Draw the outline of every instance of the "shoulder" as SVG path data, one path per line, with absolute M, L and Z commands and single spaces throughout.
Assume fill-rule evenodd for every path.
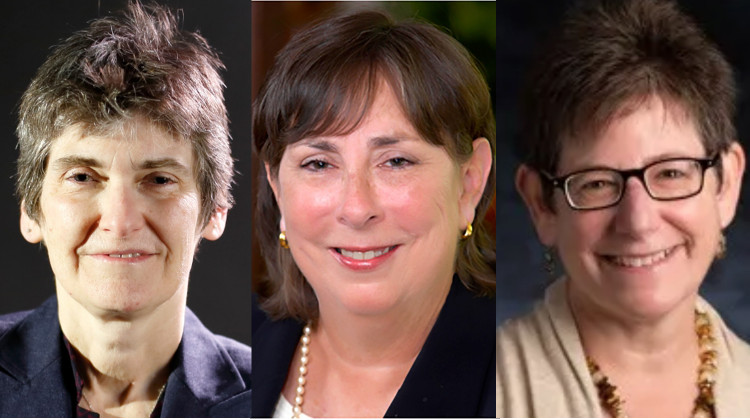
M 28 310 L 29 311 L 23 311 L 0 315 L 0 336 L 3 336 L 7 332 L 12 329 L 26 318 L 32 311 Z
M 216 359 L 223 359 L 235 368 L 241 376 L 249 382 L 249 378 L 251 370 L 252 351 L 251 347 L 236 340 L 225 336 L 213 333 L 188 309 L 185 318 L 185 326 L 183 334 L 183 346 L 190 346 L 184 350 L 196 357 L 206 357 Z M 209 360 L 203 360 L 204 365 Z
M 529 314 L 507 321 L 498 329 L 496 338 L 497 354 L 497 417 L 598 417 L 594 391 L 585 362 L 585 357 L 575 323 L 569 313 L 565 314 L 564 307 L 555 307 L 548 294 L 544 302 L 539 302 Z
M 303 324 L 295 319 L 287 319 L 274 321 L 267 318 L 257 325 L 253 333 L 254 355 L 253 388 L 252 412 L 254 417 L 272 417 L 275 407 L 287 376 L 288 370 L 302 332 Z
M 748 417 L 750 413 L 750 401 L 747 397 L 750 393 L 750 346 L 733 332 L 725 323 L 718 312 L 707 302 L 701 298 L 698 303 L 698 307 L 708 312 L 713 325 L 716 350 L 718 354 L 718 366 L 714 391 L 716 413 L 718 417 Z
M 250 346 L 239 342 L 233 339 L 219 335 L 214 335 L 216 342 L 226 353 L 231 359 L 240 372 L 242 376 L 249 379 L 251 371 L 252 350 Z

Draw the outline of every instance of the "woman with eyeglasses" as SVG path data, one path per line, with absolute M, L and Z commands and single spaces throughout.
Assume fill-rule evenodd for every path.
M 516 185 L 527 206 L 540 241 L 548 248 L 547 263 L 557 262 L 565 274 L 548 287 L 544 298 L 530 315 L 504 323 L 498 332 L 498 417 L 729 417 L 750 415 L 750 347 L 729 330 L 715 310 L 697 294 L 712 261 L 727 251 L 723 232 L 735 215 L 745 161 L 732 121 L 736 93 L 730 66 L 694 23 L 672 1 L 632 0 L 584 4 L 567 16 L 561 31 L 541 60 L 532 81 L 524 120 L 525 162 L 517 171 Z

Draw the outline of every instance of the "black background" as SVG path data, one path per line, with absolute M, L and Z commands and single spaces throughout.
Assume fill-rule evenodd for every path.
M 219 53 L 227 69 L 223 74 L 226 86 L 225 96 L 231 122 L 232 148 L 238 173 L 233 191 L 237 205 L 230 211 L 224 235 L 217 242 L 203 241 L 192 270 L 188 296 L 188 305 L 212 332 L 229 336 L 245 343 L 250 344 L 250 224 L 251 218 L 250 163 L 250 0 L 183 0 L 158 2 L 183 11 L 182 29 L 198 30 Z M 0 1 L 0 16 L 3 22 L 0 26 L 0 147 L 0 207 L 0 233 L 4 239 L 0 247 L 0 265 L 2 272 L 0 279 L 0 314 L 34 308 L 54 292 L 54 281 L 44 247 L 27 243 L 19 233 L 19 206 L 14 196 L 15 150 L 16 138 L 14 132 L 17 119 L 17 105 L 24 90 L 54 45 L 77 30 L 85 28 L 89 20 L 121 10 L 127 2 L 110 0 L 42 1 Z
M 512 143 L 518 141 L 519 132 L 518 115 L 519 95 L 533 56 L 559 22 L 563 12 L 572 1 L 527 2 L 523 1 L 498 1 L 498 227 L 498 279 L 497 322 L 530 310 L 533 301 L 541 297 L 548 280 L 543 268 L 542 248 L 539 244 L 526 211 L 513 185 L 514 173 L 519 161 L 512 153 Z M 735 121 L 739 135 L 739 140 L 750 155 L 750 108 L 747 103 L 750 90 L 750 28 L 747 21 L 750 16 L 750 2 L 739 0 L 707 1 L 703 0 L 678 1 L 682 9 L 694 18 L 707 35 L 717 44 L 734 69 L 739 91 L 738 111 Z M 728 246 L 728 258 L 715 263 L 702 287 L 701 294 L 719 310 L 728 324 L 744 339 L 750 339 L 750 266 L 747 262 L 750 255 L 750 214 L 746 205 L 750 197 L 750 187 L 746 170 L 742 195 L 735 220 L 726 231 Z

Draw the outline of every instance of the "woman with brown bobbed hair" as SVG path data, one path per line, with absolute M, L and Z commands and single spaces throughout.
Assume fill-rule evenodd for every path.
M 540 61 L 528 92 L 524 128 L 525 163 L 517 170 L 516 185 L 527 206 L 540 241 L 547 247 L 547 266 L 558 261 L 565 274 L 551 284 L 532 314 L 504 323 L 498 333 L 498 417 L 747 417 L 750 413 L 750 347 L 726 326 L 720 316 L 698 292 L 712 262 L 726 253 L 727 245 L 723 232 L 735 216 L 745 162 L 744 152 L 737 140 L 733 122 L 735 91 L 731 68 L 720 52 L 672 0 L 600 0 L 581 4 L 567 15 L 560 32 Z
M 361 12 L 327 19 L 296 34 L 277 57 L 253 107 L 254 146 L 265 167 L 258 194 L 256 228 L 269 272 L 258 288 L 262 306 L 269 318 L 253 332 L 253 415 L 263 417 L 492 417 L 494 413 L 494 336 L 495 247 L 482 222 L 494 191 L 494 119 L 487 84 L 470 55 L 457 41 L 429 24 L 413 22 L 395 23 L 381 12 Z

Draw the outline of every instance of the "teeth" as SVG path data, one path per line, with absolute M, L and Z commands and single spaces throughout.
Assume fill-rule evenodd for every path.
M 657 263 L 663 260 L 670 254 L 671 250 L 664 250 L 648 256 L 640 257 L 633 257 L 617 256 L 610 258 L 615 264 L 627 267 L 636 267 L 634 268 L 649 266 Z
M 141 253 L 131 253 L 127 254 L 109 254 L 109 257 L 116 258 L 133 258 L 140 257 L 141 255 Z
M 372 250 L 364 252 L 354 251 L 349 251 L 342 248 L 339 248 L 340 253 L 344 256 L 350 258 L 358 260 L 369 260 L 380 256 L 386 253 L 392 249 L 392 247 L 387 247 L 382 249 L 376 250 Z

